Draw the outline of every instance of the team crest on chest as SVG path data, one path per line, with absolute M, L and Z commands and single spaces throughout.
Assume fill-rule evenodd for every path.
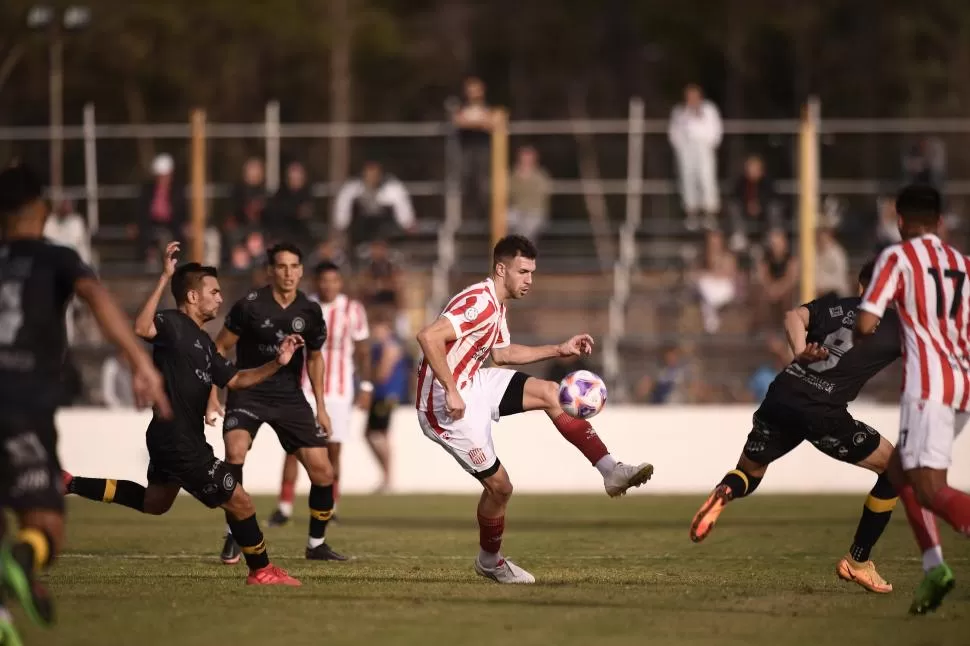
M 299 317 L 295 317 L 292 322 L 292 327 L 293 331 L 298 333 L 302 332 L 305 328 L 305 322 L 303 318 Z
M 252 301 L 256 300 L 257 296 L 257 292 L 256 291 L 252 291 L 246 297 L 247 301 Z
M 464 317 L 466 321 L 471 322 L 475 320 L 478 316 L 479 312 L 478 308 L 472 306 L 467 308 L 465 312 Z

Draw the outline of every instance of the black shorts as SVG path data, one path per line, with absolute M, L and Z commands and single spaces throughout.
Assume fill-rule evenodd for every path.
M 61 472 L 56 450 L 57 436 L 54 420 L 54 412 L 19 412 L 4 410 L 0 415 L 0 508 L 10 508 L 17 511 L 36 509 L 64 511 L 64 501 Z
M 200 462 L 193 466 L 189 466 L 183 461 L 160 455 L 150 450 L 150 460 L 147 473 L 148 484 L 165 486 L 174 485 L 179 486 L 205 505 L 210 508 L 220 507 L 229 501 L 237 484 L 235 477 L 226 464 L 213 456 L 204 462 Z
M 367 420 L 366 433 L 372 433 L 385 434 L 388 432 L 392 414 L 398 403 L 398 399 L 396 395 L 388 395 L 390 396 L 379 398 L 374 398 L 371 403 Z
M 821 452 L 839 461 L 854 464 L 861 462 L 877 449 L 881 440 L 880 434 L 874 429 L 855 419 L 846 411 L 826 415 L 812 414 L 774 402 L 766 400 L 753 416 L 753 427 L 747 438 L 743 453 L 745 457 L 759 464 L 766 465 L 784 456 L 804 441 L 808 441 Z
M 235 398 L 231 396 L 227 403 L 223 429 L 223 434 L 239 429 L 246 430 L 254 439 L 262 423 L 268 424 L 275 431 L 282 447 L 287 454 L 291 454 L 302 448 L 323 447 L 327 445 L 326 435 L 320 426 L 309 404 L 301 394 L 296 398 L 269 405 L 246 398 Z

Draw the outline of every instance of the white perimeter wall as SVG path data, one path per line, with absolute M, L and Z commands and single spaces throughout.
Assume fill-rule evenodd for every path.
M 653 481 L 640 491 L 672 493 L 703 493 L 709 491 L 725 472 L 734 467 L 748 433 L 753 406 L 702 407 L 615 407 L 609 408 L 591 421 L 618 460 L 630 462 L 649 461 L 657 467 Z M 601 476 L 558 433 L 542 412 L 508 417 L 492 427 L 496 449 L 519 493 L 602 492 Z M 77 475 L 130 479 L 144 484 L 148 457 L 143 438 L 150 414 L 96 409 L 64 409 L 58 416 L 61 460 L 65 468 Z M 396 411 L 391 432 L 394 456 L 394 491 L 402 493 L 474 493 L 481 488 L 446 452 L 421 434 L 413 407 Z M 767 493 L 863 492 L 872 486 L 873 475 L 856 467 L 835 462 L 806 443 L 772 466 L 759 491 Z M 246 462 L 244 484 L 251 493 L 277 493 L 283 454 L 274 433 L 264 425 Z M 346 493 L 368 493 L 378 484 L 378 470 L 362 437 L 363 415 L 358 411 L 349 440 L 344 444 L 341 490 Z M 895 407 L 859 405 L 851 412 L 895 442 L 899 412 Z M 962 437 L 956 442 L 950 476 L 951 485 L 970 491 L 970 438 Z M 206 435 L 217 456 L 222 457 L 221 431 L 209 428 Z M 310 484 L 302 472 L 298 491 L 305 492 Z

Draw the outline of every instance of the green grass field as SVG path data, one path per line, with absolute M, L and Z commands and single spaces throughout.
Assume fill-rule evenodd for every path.
M 272 558 L 304 582 L 302 589 L 250 588 L 244 585 L 245 566 L 223 567 L 215 556 L 221 545 L 221 515 L 183 497 L 168 516 L 152 519 L 122 508 L 71 499 L 69 547 L 48 578 L 58 599 L 59 625 L 51 632 L 29 627 L 21 614 L 16 615 L 27 646 L 205 646 L 385 644 L 457 645 L 608 644 L 732 645 L 970 645 L 970 543 L 944 528 L 944 545 L 959 585 L 936 615 L 914 618 L 906 615 L 911 593 L 921 577 L 919 564 L 901 507 L 873 557 L 897 591 L 881 597 L 840 581 L 834 574 L 835 562 L 848 550 L 863 497 L 755 497 L 731 505 L 708 542 L 694 546 L 687 537 L 688 523 L 701 498 L 636 495 L 620 500 L 589 496 L 519 497 L 512 502 L 503 551 L 538 577 L 537 586 L 500 586 L 476 577 L 471 566 L 478 545 L 472 497 L 347 497 L 340 506 L 341 522 L 329 532 L 331 545 L 359 557 L 349 564 L 309 563 L 303 560 L 305 521 L 266 532 Z M 261 520 L 271 509 L 273 500 L 258 500 Z

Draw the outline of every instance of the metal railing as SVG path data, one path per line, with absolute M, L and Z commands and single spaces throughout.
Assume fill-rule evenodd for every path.
M 617 253 L 612 266 L 612 293 L 609 303 L 609 332 L 604 341 L 604 371 L 609 379 L 621 371 L 618 343 L 627 334 L 625 313 L 631 292 L 631 275 L 639 263 L 636 234 L 650 223 L 644 221 L 645 197 L 670 197 L 677 194 L 676 183 L 668 177 L 644 177 L 647 137 L 666 135 L 667 119 L 645 119 L 642 100 L 634 98 L 626 119 L 531 121 L 510 121 L 510 137 L 574 136 L 578 130 L 595 136 L 625 136 L 627 154 L 625 176 L 555 180 L 552 184 L 552 195 L 596 195 L 625 197 L 625 208 L 617 238 Z M 208 123 L 205 138 L 215 140 L 247 138 L 261 141 L 265 154 L 267 190 L 272 191 L 280 185 L 282 142 L 295 139 L 440 139 L 444 162 L 442 175 L 404 183 L 412 195 L 440 198 L 444 218 L 437 230 L 437 261 L 433 264 L 428 312 L 433 315 L 449 295 L 449 276 L 456 259 L 456 240 L 462 221 L 459 179 L 460 151 L 453 127 L 448 122 L 344 124 L 325 123 L 281 124 L 279 103 L 268 103 L 263 123 Z M 98 143 L 110 140 L 190 139 L 190 123 L 136 125 L 96 123 L 94 105 L 85 106 L 81 125 L 66 126 L 57 133 L 65 141 L 83 141 L 84 185 L 64 187 L 63 196 L 85 200 L 90 231 L 96 232 L 100 224 L 99 205 L 102 201 L 130 199 L 138 195 L 138 185 L 101 183 L 98 170 Z M 847 135 L 970 135 L 970 119 L 820 119 L 817 123 L 816 142 L 824 154 L 826 138 Z M 804 121 L 798 119 L 724 120 L 724 136 L 764 136 L 789 138 L 791 168 L 798 169 L 796 138 Z M 821 195 L 876 196 L 884 190 L 886 182 L 870 177 L 824 177 L 825 154 L 817 189 Z M 46 127 L 0 127 L 0 142 L 50 141 L 52 130 Z M 970 196 L 970 179 L 947 179 L 948 196 Z M 799 195 L 799 179 L 778 178 L 775 187 L 781 195 Z M 205 189 L 206 198 L 221 198 L 230 195 L 229 184 L 210 182 Z M 311 185 L 314 197 L 332 196 L 338 187 L 323 182 Z

